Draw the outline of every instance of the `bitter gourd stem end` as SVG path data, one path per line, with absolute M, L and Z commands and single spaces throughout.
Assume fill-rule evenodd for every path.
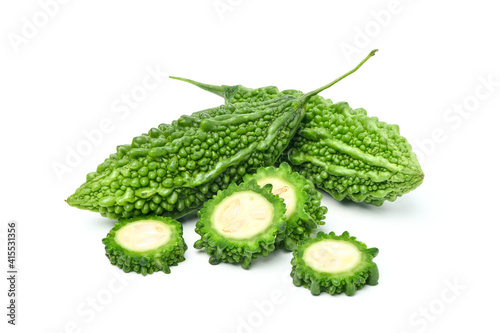
M 224 98 L 225 96 L 225 89 L 221 86 L 212 85 L 208 84 L 201 83 L 196 81 L 184 78 L 172 76 L 169 76 L 169 78 L 178 80 L 186 82 L 194 85 L 204 90 L 208 91 Z
M 303 104 L 307 103 L 307 102 L 311 97 L 332 86 L 346 77 L 357 71 L 368 59 L 375 55 L 375 53 L 379 50 L 377 49 L 373 49 L 368 55 L 368 56 L 363 59 L 355 68 L 348 72 L 331 82 L 302 96 L 301 98 Z

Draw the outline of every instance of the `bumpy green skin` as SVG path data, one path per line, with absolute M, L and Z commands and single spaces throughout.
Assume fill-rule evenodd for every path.
M 314 238 L 310 238 L 300 243 L 297 249 L 293 252 L 291 277 L 295 286 L 303 286 L 309 289 L 314 296 L 319 295 L 322 291 L 332 295 L 339 294 L 343 292 L 350 297 L 355 294 L 356 290 L 363 288 L 365 284 L 372 285 L 377 285 L 379 277 L 378 267 L 372 260 L 378 253 L 378 248 L 367 248 L 366 244 L 357 241 L 355 237 L 351 237 L 347 231 L 337 237 L 334 232 L 327 234 L 321 232 Z M 359 249 L 362 253 L 361 261 L 359 264 L 348 271 L 333 274 L 322 272 L 318 272 L 306 265 L 303 259 L 304 252 L 310 245 L 325 239 L 330 239 L 347 241 Z
M 364 109 L 353 109 L 345 102 L 333 104 L 331 100 L 315 95 L 308 100 L 304 107 L 307 112 L 295 136 L 287 149 L 276 163 L 289 162 L 292 168 L 340 201 L 344 199 L 380 206 L 386 201 L 394 201 L 399 197 L 417 188 L 423 181 L 424 175 L 415 154 L 406 139 L 400 135 L 398 126 L 379 121 L 377 117 L 368 117 Z M 251 89 L 240 86 L 213 86 L 185 80 L 203 89 L 224 97 L 227 104 L 250 102 L 262 102 L 273 99 L 283 94 L 300 98 L 305 95 L 299 90 L 285 90 L 280 92 L 276 87 L 267 87 Z
M 285 238 L 276 245 L 290 251 L 296 249 L 298 242 L 314 234 L 318 231 L 319 225 L 323 225 L 327 208 L 321 205 L 322 195 L 315 187 L 313 183 L 296 172 L 293 172 L 290 166 L 286 163 L 281 163 L 278 168 L 274 167 L 259 168 L 255 174 L 246 174 L 243 180 L 248 181 L 255 179 L 258 183 L 260 179 L 272 178 L 279 179 L 290 184 L 294 187 L 297 201 L 295 211 L 287 218 L 286 227 Z
M 188 82 L 225 98 L 226 104 L 218 107 L 197 112 L 189 116 L 183 116 L 169 125 L 162 124 L 145 134 L 134 138 L 131 144 L 117 147 L 117 153 L 111 155 L 93 172 L 87 175 L 87 181 L 67 199 L 68 205 L 96 212 L 111 219 L 150 214 L 162 215 L 178 218 L 195 211 L 218 190 L 224 189 L 231 183 L 239 183 L 245 174 L 255 172 L 258 167 L 274 165 L 295 134 L 305 114 L 305 105 L 311 98 L 359 69 L 377 50 L 373 50 L 357 67 L 328 84 L 306 94 L 280 93 L 276 87 L 266 87 L 258 89 L 249 89 L 242 86 L 213 86 L 186 79 L 176 78 Z
M 198 249 L 205 249 L 206 253 L 210 256 L 209 263 L 215 265 L 221 262 L 234 263 L 240 263 L 244 269 L 248 269 L 251 265 L 251 261 L 260 256 L 264 257 L 269 255 L 276 247 L 276 243 L 283 239 L 286 226 L 285 215 L 286 207 L 282 199 L 271 193 L 272 186 L 269 185 L 262 188 L 254 181 L 241 183 L 240 185 L 232 184 L 226 189 L 220 192 L 205 204 L 198 214 L 199 220 L 196 224 L 195 230 L 202 238 L 194 243 L 194 247 Z M 217 205 L 227 197 L 241 191 L 252 191 L 258 193 L 270 202 L 274 207 L 272 223 L 267 229 L 259 234 L 248 239 L 234 239 L 228 238 L 218 232 L 212 225 L 212 216 Z
M 392 201 L 418 187 L 423 181 L 424 175 L 415 154 L 406 139 L 400 135 L 398 126 L 387 124 L 374 117 L 368 117 L 364 109 L 353 109 L 345 102 L 335 104 L 319 96 L 313 96 L 306 105 L 306 115 L 296 135 L 278 162 L 285 161 L 291 163 L 293 169 L 329 193 L 337 200 L 349 199 L 356 202 L 364 202 L 377 206 L 382 205 L 386 200 Z M 294 91 L 286 91 L 282 93 L 292 94 Z
M 185 260 L 184 254 L 187 248 L 187 246 L 182 236 L 183 234 L 182 225 L 178 222 L 168 217 L 148 216 L 142 216 L 140 217 L 125 219 L 120 219 L 102 241 L 105 245 L 106 255 L 112 264 L 117 266 L 127 273 L 132 271 L 144 275 L 151 274 L 155 272 L 162 271 L 167 274 L 171 272 L 170 267 L 179 265 L 177 264 Z M 169 226 L 171 230 L 171 239 L 165 244 L 156 249 L 145 252 L 139 252 L 127 250 L 117 243 L 115 239 L 116 232 L 124 226 L 128 224 L 140 220 L 152 220 L 161 222 Z
M 220 190 L 227 188 L 230 183 L 240 183 L 245 174 L 255 172 L 258 167 L 273 165 L 284 150 L 295 133 L 305 113 L 302 107 L 305 101 L 290 95 L 279 94 L 273 99 L 259 100 L 230 104 L 197 112 L 190 116 L 184 116 L 170 124 L 162 124 L 145 134 L 134 138 L 131 144 L 117 147 L 117 153 L 111 155 L 93 172 L 87 175 L 87 181 L 67 199 L 68 204 L 78 208 L 98 212 L 111 219 L 151 214 L 177 218 L 199 209 L 203 203 Z M 229 94 L 236 94 L 242 88 L 224 86 L 219 88 Z M 265 88 L 264 90 L 278 90 L 275 88 Z

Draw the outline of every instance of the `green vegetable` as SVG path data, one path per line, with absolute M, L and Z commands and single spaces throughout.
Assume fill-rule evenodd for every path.
M 273 165 L 292 139 L 305 113 L 304 106 L 310 98 L 354 72 L 369 58 L 376 52 L 372 51 L 356 68 L 327 85 L 299 97 L 281 93 L 274 94 L 275 88 L 262 88 L 257 94 L 267 91 L 276 96 L 271 99 L 259 98 L 246 102 L 231 103 L 185 116 L 169 125 L 163 124 L 151 129 L 148 133 L 134 138 L 131 144 L 117 147 L 117 153 L 111 155 L 93 172 L 87 175 L 87 181 L 67 199 L 69 205 L 82 209 L 98 212 L 111 219 L 151 214 L 168 216 L 177 218 L 198 210 L 204 202 L 212 197 L 218 190 L 225 189 L 231 183 L 240 183 L 245 174 L 255 172 L 258 167 Z M 240 86 L 212 86 L 194 83 L 228 98 L 251 91 Z
M 209 262 L 214 265 L 221 262 L 240 263 L 243 268 L 248 269 L 252 261 L 260 256 L 268 256 L 275 248 L 275 243 L 283 238 L 286 226 L 285 217 L 286 207 L 282 199 L 270 192 L 273 186 L 267 185 L 262 188 L 253 180 L 249 182 L 242 182 L 239 186 L 233 183 L 225 190 L 220 192 L 212 199 L 207 201 L 199 213 L 199 218 L 195 231 L 202 237 L 193 246 L 198 249 L 204 249 L 211 256 Z
M 346 198 L 356 202 L 365 202 L 379 207 L 386 200 L 392 201 L 418 187 L 423 181 L 424 175 L 410 145 L 405 138 L 400 135 L 398 126 L 387 124 L 374 117 L 368 117 L 364 109 L 352 109 L 344 102 L 333 104 L 331 100 L 316 95 L 310 98 L 305 105 L 307 111 L 301 125 L 284 154 L 278 159 L 277 164 L 284 162 L 290 163 L 292 168 L 340 201 Z M 227 103 L 238 103 L 248 101 L 263 101 L 274 98 L 280 94 L 294 95 L 298 99 L 305 94 L 296 90 L 285 90 L 281 92 L 275 87 L 252 89 L 239 86 L 231 87 L 231 93 L 226 93 L 222 87 L 213 86 L 192 82 L 202 88 L 224 97 Z
M 244 180 L 248 181 L 254 178 L 261 187 L 269 183 L 273 186 L 272 193 L 278 195 L 283 198 L 286 205 L 286 231 L 285 238 L 278 245 L 292 252 L 296 248 L 299 241 L 317 232 L 320 225 L 324 224 L 324 216 L 327 212 L 327 208 L 321 205 L 322 194 L 316 190 L 315 185 L 297 173 L 292 171 L 291 167 L 286 163 L 282 163 L 278 168 L 273 167 L 259 168 L 255 174 L 249 175 L 245 175 Z
M 322 291 L 332 295 L 344 292 L 349 296 L 354 295 L 355 291 L 361 289 L 365 284 L 374 285 L 378 284 L 379 274 L 377 266 L 372 260 L 379 253 L 377 248 L 368 249 L 365 244 L 357 241 L 355 237 L 350 237 L 348 232 L 344 232 L 341 236 L 337 236 L 332 232 L 328 234 L 321 232 L 314 238 L 310 238 L 301 242 L 293 253 L 291 275 L 296 286 L 303 286 L 309 289 L 313 295 L 319 295 Z
M 335 104 L 316 95 L 310 100 L 308 111 L 294 139 L 279 161 L 290 161 L 293 169 L 329 193 L 337 200 L 347 198 L 356 202 L 364 202 L 378 206 L 387 200 L 392 201 L 416 188 L 422 183 L 424 176 L 418 161 L 406 139 L 400 135 L 398 126 L 386 124 L 374 117 L 368 117 L 364 109 L 353 109 L 345 102 Z
M 168 274 L 171 266 L 175 266 L 180 262 L 185 261 L 184 254 L 187 247 L 182 237 L 182 226 L 179 222 L 167 217 L 145 216 L 128 219 L 121 219 L 112 229 L 102 241 L 105 245 L 106 255 L 112 264 L 117 266 L 126 272 L 134 271 L 144 275 L 151 274 L 158 271 L 162 271 Z
M 242 176 L 250 172 L 254 172 L 258 167 L 272 165 L 287 146 L 295 132 L 304 114 L 301 100 L 284 95 L 278 98 L 262 103 L 240 103 L 232 105 L 225 105 L 195 113 L 191 116 L 184 116 L 170 125 L 163 124 L 150 130 L 148 134 L 134 138 L 131 145 L 119 146 L 116 154 L 111 155 L 106 161 L 97 168 L 97 172 L 89 174 L 86 181 L 67 201 L 71 206 L 98 212 L 109 218 L 129 217 L 150 214 L 170 216 L 176 218 L 197 210 L 219 190 L 227 188 L 230 183 L 242 181 Z

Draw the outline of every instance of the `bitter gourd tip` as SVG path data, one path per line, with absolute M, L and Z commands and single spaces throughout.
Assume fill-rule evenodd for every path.
M 347 77 L 355 72 L 369 59 L 375 55 L 375 53 L 379 50 L 375 49 L 370 52 L 357 66 L 350 71 L 341 76 L 333 81 L 323 86 L 303 95 L 300 98 L 303 104 L 306 104 L 310 98 L 316 95 L 326 89 L 327 89 L 343 79 Z
M 202 89 L 210 92 L 222 97 L 225 97 L 226 90 L 223 86 L 219 86 L 198 82 L 190 79 L 172 76 L 169 76 L 169 78 L 186 82 L 194 85 Z
M 226 102 L 234 102 L 234 98 L 237 93 L 241 96 L 235 100 L 244 101 L 241 97 L 243 95 L 247 96 L 249 95 L 253 97 L 261 95 L 267 98 L 273 98 L 280 93 L 277 88 L 272 86 L 256 89 L 250 89 L 240 85 L 230 86 L 223 85 L 219 86 L 207 84 L 184 78 L 169 76 L 171 78 L 190 83 L 200 88 L 225 98 Z M 300 107 L 304 106 L 311 97 L 332 86 L 346 77 L 354 73 L 370 58 L 375 55 L 378 49 L 374 49 L 353 69 L 331 82 L 306 94 L 300 94 L 298 106 Z M 283 91 L 287 93 L 292 91 Z

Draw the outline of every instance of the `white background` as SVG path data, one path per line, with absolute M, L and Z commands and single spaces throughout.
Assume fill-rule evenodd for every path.
M 7 284 L 3 277 L 0 285 L 2 326 L 13 332 L 219 332 L 299 332 L 306 331 L 369 332 L 499 332 L 498 239 L 498 145 L 500 93 L 498 6 L 492 0 L 460 1 L 350 1 L 74 1 L 49 7 L 52 16 L 44 14 L 40 2 L 34 1 L 3 1 L 0 6 L 1 52 L 0 70 L 1 150 L 1 268 L 6 271 L 6 222 L 16 220 L 19 226 L 18 327 L 6 325 Z M 249 271 L 228 264 L 208 265 L 208 255 L 193 248 L 195 219 L 184 224 L 188 258 L 168 275 L 160 273 L 145 277 L 134 274 L 124 275 L 108 262 L 101 241 L 114 223 L 94 213 L 67 206 L 64 201 L 119 144 L 130 143 L 132 138 L 163 122 L 170 122 L 181 115 L 221 104 L 221 99 L 187 84 L 167 79 L 165 75 L 178 75 L 213 84 L 240 84 L 252 87 L 271 85 L 308 91 L 325 84 L 351 68 L 374 47 L 381 51 L 354 75 L 321 94 L 325 97 L 367 109 L 369 115 L 400 125 L 401 132 L 417 150 L 426 176 L 423 186 L 404 197 L 380 207 L 338 202 L 325 194 L 324 203 L 329 210 L 323 231 L 349 232 L 371 247 L 379 247 L 380 284 L 357 292 L 354 297 L 322 295 L 314 298 L 307 289 L 294 287 L 289 277 L 291 253 L 280 251 L 254 263 Z M 139 91 L 149 69 L 161 71 L 160 83 L 132 108 L 123 107 L 122 96 Z M 87 147 L 86 156 L 68 162 L 69 152 Z M 107 133 L 96 134 L 102 122 L 108 122 Z M 94 133 L 94 143 L 89 146 L 84 132 Z M 63 174 L 54 169 L 66 164 Z

